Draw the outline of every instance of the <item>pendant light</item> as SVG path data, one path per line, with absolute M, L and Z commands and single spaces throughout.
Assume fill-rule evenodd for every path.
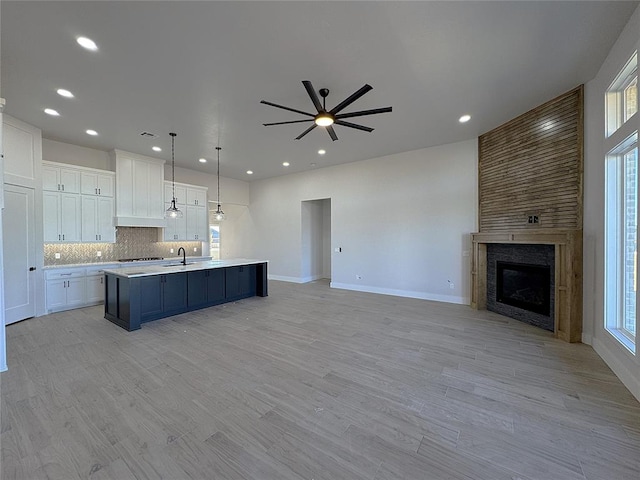
M 224 212 L 221 210 L 220 199 L 220 153 L 221 147 L 216 147 L 217 153 L 217 209 L 214 213 L 214 218 L 216 221 L 220 221 L 224 220 L 225 216 Z
M 175 158 L 174 145 L 175 141 L 176 133 L 168 133 L 172 138 L 171 142 L 172 148 L 172 199 L 171 203 L 169 207 L 165 212 L 165 218 L 181 218 L 183 215 L 182 211 L 179 210 L 176 205 L 175 190 Z

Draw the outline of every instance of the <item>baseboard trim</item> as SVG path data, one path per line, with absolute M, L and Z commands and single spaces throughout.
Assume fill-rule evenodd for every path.
M 592 335 L 590 334 L 582 333 L 582 335 L 581 342 L 588 345 L 592 345 L 593 339 Z
M 371 293 L 426 300 L 457 304 L 468 305 L 470 304 L 470 298 L 457 296 L 440 295 L 414 291 L 410 291 L 375 287 L 359 285 L 330 282 L 331 289 L 332 288 Z
M 627 387 L 634 397 L 640 401 L 640 378 L 633 374 L 631 370 L 620 360 L 615 352 L 608 348 L 605 342 L 601 341 L 596 336 L 593 340 L 592 345 L 597 354 L 602 358 L 620 380 Z

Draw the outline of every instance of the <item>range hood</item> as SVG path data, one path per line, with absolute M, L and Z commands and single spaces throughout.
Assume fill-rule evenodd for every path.
M 116 176 L 116 215 L 114 219 L 114 226 L 139 227 L 157 227 L 162 228 L 166 227 L 166 220 L 164 216 L 164 160 L 154 158 L 114 149 L 110 154 L 115 164 Z

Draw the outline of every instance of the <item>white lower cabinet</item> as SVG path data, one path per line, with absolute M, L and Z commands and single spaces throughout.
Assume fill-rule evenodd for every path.
M 47 311 L 51 312 L 65 310 L 78 307 L 84 305 L 85 293 L 85 278 L 84 269 L 65 269 L 64 271 L 50 272 L 46 272 L 46 281 Z
M 49 313 L 98 304 L 104 302 L 104 277 L 103 268 L 119 268 L 118 264 L 101 266 L 58 268 L 45 270 L 46 288 L 46 309 Z

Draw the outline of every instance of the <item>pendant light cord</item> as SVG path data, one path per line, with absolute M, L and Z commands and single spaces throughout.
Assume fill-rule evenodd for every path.
M 220 208 L 220 157 L 220 153 L 221 147 L 217 146 L 219 147 L 216 147 L 217 153 L 217 197 L 218 211 Z
M 169 133 L 172 138 L 172 195 L 173 205 L 175 208 L 175 163 L 174 146 L 175 138 L 177 134 L 175 133 Z

